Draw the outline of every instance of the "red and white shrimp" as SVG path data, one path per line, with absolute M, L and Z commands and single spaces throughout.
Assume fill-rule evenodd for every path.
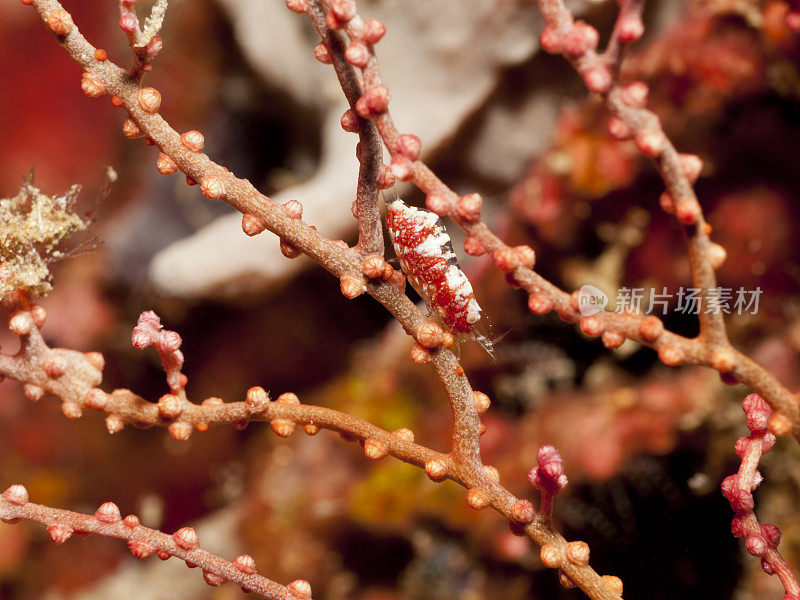
M 481 317 L 481 309 L 475 297 L 471 284 L 459 266 L 449 237 L 441 220 L 432 212 L 407 205 L 397 198 L 388 205 L 387 226 L 401 267 L 409 282 L 425 301 L 430 311 L 437 313 L 447 328 L 469 336 L 479 343 L 491 354 L 491 342 L 473 329 Z

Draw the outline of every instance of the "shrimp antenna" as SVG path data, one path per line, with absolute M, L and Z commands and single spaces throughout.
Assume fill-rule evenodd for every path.
M 491 359 L 493 363 L 497 361 L 494 351 L 494 346 L 493 348 L 494 341 L 490 340 L 485 336 L 479 333 L 473 331 L 471 335 L 472 339 L 481 346 L 482 349 L 488 354 Z
M 390 204 L 390 203 L 399 199 L 398 193 L 397 192 L 396 187 L 392 187 L 385 190 L 381 190 L 380 194 L 381 198 L 386 205 Z M 390 198 L 387 201 L 387 196 Z

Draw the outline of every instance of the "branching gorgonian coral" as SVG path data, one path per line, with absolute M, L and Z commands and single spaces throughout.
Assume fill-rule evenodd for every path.
M 448 217 L 467 231 L 465 250 L 472 255 L 489 254 L 512 286 L 524 288 L 533 314 L 555 311 L 565 321 L 578 322 L 584 334 L 601 337 L 606 347 L 618 347 L 626 338 L 654 348 L 665 365 L 698 364 L 726 373 L 760 393 L 775 412 L 758 432 L 800 436 L 800 412 L 796 398 L 765 370 L 730 346 L 722 317 L 703 310 L 716 283 L 714 271 L 725 258 L 724 249 L 712 242 L 691 184 L 703 168 L 698 156 L 679 154 L 664 134 L 657 116 L 646 109 L 647 87 L 641 82 L 618 81 L 624 47 L 643 35 L 640 0 L 619 0 L 620 12 L 605 52 L 596 52 L 599 35 L 589 24 L 575 20 L 560 0 L 538 0 L 547 23 L 541 39 L 543 49 L 566 55 L 591 91 L 601 95 L 614 115 L 610 128 L 617 139 L 633 139 L 642 153 L 654 161 L 668 189 L 661 204 L 681 222 L 688 241 L 694 284 L 701 290 L 700 335 L 691 339 L 669 332 L 658 317 L 604 311 L 588 317 L 579 313 L 576 295 L 562 291 L 534 271 L 535 255 L 529 246 L 508 247 L 481 218 L 483 199 L 477 194 L 458 195 L 420 159 L 420 139 L 412 133 L 400 133 L 390 113 L 390 90 L 382 80 L 375 48 L 387 29 L 380 21 L 361 17 L 353 0 L 287 0 L 288 9 L 308 17 L 322 40 L 313 51 L 319 62 L 332 65 L 350 107 L 341 118 L 342 129 L 359 135 L 356 155 L 360 168 L 353 211 L 360 235 L 356 246 L 327 238 L 304 220 L 300 201 L 278 205 L 204 153 L 204 136 L 194 128 L 179 133 L 160 114 L 161 92 L 141 84 L 163 44 L 157 32 L 166 2 L 158 1 L 142 32 L 133 0 L 120 0 L 120 27 L 128 38 L 133 60 L 130 70 L 120 67 L 83 37 L 72 17 L 57 0 L 21 0 L 32 6 L 82 72 L 81 90 L 93 99 L 109 96 L 113 105 L 124 112 L 123 135 L 156 146 L 155 167 L 163 175 L 183 174 L 188 185 L 197 185 L 207 198 L 224 201 L 242 213 L 243 235 L 275 234 L 286 258 L 306 254 L 338 279 L 341 291 L 348 299 L 367 293 L 381 303 L 416 342 L 410 358 L 417 364 L 431 364 L 447 394 L 453 417 L 452 445 L 446 453 L 415 443 L 414 433 L 405 427 L 391 432 L 342 412 L 305 404 L 288 390 L 273 400 L 261 386 L 253 385 L 241 401 L 229 402 L 213 397 L 194 402 L 187 396 L 180 335 L 164 329 L 155 312 L 142 313 L 131 339 L 140 350 L 153 345 L 167 374 L 168 392 L 155 402 L 127 389 L 102 389 L 103 355 L 50 348 L 42 338 L 45 310 L 32 302 L 31 292 L 42 291 L 13 280 L 3 301 L 9 313 L 9 330 L 20 338 L 21 350 L 15 355 L 0 354 L 0 375 L 22 382 L 31 401 L 48 393 L 60 399 L 65 416 L 78 419 L 86 410 L 102 411 L 111 434 L 128 425 L 166 427 L 173 439 L 184 440 L 216 423 L 240 427 L 263 420 L 281 437 L 291 436 L 299 425 L 309 436 L 327 428 L 362 444 L 366 458 L 376 460 L 389 455 L 424 469 L 431 481 L 451 480 L 466 488 L 466 502 L 475 510 L 491 507 L 509 521 L 513 532 L 528 536 L 539 546 L 542 563 L 557 570 L 564 587 L 580 587 L 591 599 L 621 599 L 622 581 L 611 575 L 601 576 L 589 566 L 589 546 L 581 541 L 567 542 L 551 525 L 552 499 L 567 483 L 564 464 L 555 448 L 544 446 L 528 478 L 541 493 L 540 509 L 502 486 L 499 470 L 482 462 L 480 436 L 484 429 L 479 416 L 489 408 L 489 398 L 472 387 L 453 349 L 454 339 L 436 319 L 420 311 L 405 294 L 405 277 L 385 261 L 378 193 L 398 180 L 409 181 L 426 194 L 426 206 L 437 215 Z M 27 519 L 46 523 L 50 537 L 59 543 L 78 531 L 126 539 L 136 558 L 177 556 L 192 566 L 200 566 L 211 586 L 230 580 L 274 600 L 311 596 L 305 580 L 282 586 L 254 574 L 253 560 L 245 556 L 229 562 L 200 550 L 195 532 L 185 527 L 171 536 L 142 527 L 135 516 L 122 518 L 116 505 L 104 503 L 94 515 L 83 515 L 31 503 L 26 489 L 20 484 L 9 487 L 0 500 L 0 517 L 6 520 Z M 4 261 L 24 260 L 28 246 L 21 242 L 4 255 Z M 58 232 L 79 228 L 78 222 L 65 218 Z M 388 149 L 392 163 L 383 166 L 381 143 Z

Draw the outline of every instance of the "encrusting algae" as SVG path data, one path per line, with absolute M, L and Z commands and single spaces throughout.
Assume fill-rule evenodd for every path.
M 49 264 L 65 256 L 64 252 L 57 249 L 64 239 L 86 229 L 91 221 L 76 214 L 74 207 L 81 186 L 75 185 L 59 196 L 47 196 L 32 184 L 32 178 L 27 178 L 16 196 L 0 200 L 0 297 L 17 288 L 21 288 L 32 295 L 42 295 L 51 291 Z

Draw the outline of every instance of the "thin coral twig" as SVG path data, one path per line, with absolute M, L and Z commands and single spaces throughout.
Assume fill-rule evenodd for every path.
M 152 345 L 158 353 L 167 376 L 167 382 L 172 392 L 177 393 L 183 391 L 186 385 L 187 378 L 181 371 L 185 359 L 180 349 L 182 342 L 180 335 L 173 331 L 164 330 L 159 317 L 152 311 L 146 311 L 140 315 L 137 324 L 132 333 L 132 344 L 139 349 L 144 349 Z
M 74 534 L 95 534 L 127 541 L 130 551 L 136 558 L 143 560 L 155 554 L 164 561 L 173 556 L 184 560 L 189 566 L 201 568 L 205 579 L 209 585 L 216 586 L 228 581 L 238 583 L 245 590 L 257 593 L 271 600 L 297 600 L 301 598 L 311 598 L 310 585 L 302 580 L 297 580 L 285 587 L 257 573 L 254 560 L 249 555 L 241 555 L 233 561 L 228 561 L 201 548 L 195 529 L 188 527 L 182 528 L 170 535 L 142 526 L 135 515 L 129 515 L 123 519 L 117 506 L 110 502 L 103 503 L 93 515 L 89 515 L 50 507 L 30 502 L 25 487 L 18 484 L 9 487 L 0 496 L 0 519 L 9 523 L 22 519 L 44 523 L 51 539 L 59 544 L 67 541 Z
M 736 475 L 729 476 L 722 483 L 722 493 L 729 501 L 735 513 L 731 527 L 732 533 L 737 537 L 744 539 L 747 551 L 754 556 L 761 559 L 761 566 L 765 573 L 778 576 L 786 591 L 784 600 L 800 600 L 800 584 L 777 548 L 781 537 L 781 531 L 777 526 L 769 524 L 761 525 L 754 512 L 754 500 L 752 492 L 763 481 L 758 469 L 760 457 L 774 446 L 776 439 L 768 430 L 771 409 L 761 397 L 756 394 L 750 394 L 743 400 L 742 407 L 745 412 L 747 425 L 751 432 L 750 436 L 740 438 L 736 441 L 735 448 L 737 455 L 743 460 Z
M 725 349 L 729 347 L 721 312 L 707 311 L 709 291 L 716 288 L 716 281 L 710 258 L 707 227 L 681 157 L 666 136 L 656 115 L 644 108 L 647 92 L 642 83 L 634 89 L 621 87 L 616 77 L 621 59 L 623 44 L 634 41 L 642 35 L 640 2 L 620 2 L 620 11 L 609 48 L 603 55 L 596 52 L 598 32 L 585 22 L 575 21 L 561 0 L 537 0 L 547 24 L 541 37 L 542 47 L 549 52 L 564 54 L 583 78 L 588 88 L 604 97 L 609 107 L 629 129 L 617 138 L 634 138 L 640 150 L 654 161 L 674 202 L 673 211 L 683 225 L 689 241 L 693 283 L 701 290 L 700 311 L 701 340 L 710 348 Z
M 413 435 L 407 430 L 392 434 L 362 420 L 332 409 L 301 404 L 295 394 L 283 394 L 273 403 L 263 388 L 255 387 L 248 391 L 246 401 L 227 403 L 218 398 L 208 398 L 199 405 L 187 400 L 183 386 L 161 397 L 157 403 L 150 402 L 127 389 L 117 389 L 108 394 L 99 388 L 104 361 L 99 353 L 81 353 L 69 350 L 48 348 L 39 329 L 47 315 L 43 307 L 29 304 L 17 293 L 17 302 L 13 304 L 11 293 L 3 301 L 13 311 L 9 324 L 10 330 L 21 338 L 21 350 L 15 356 L 0 353 L 0 376 L 24 382 L 28 398 L 36 402 L 47 393 L 61 399 L 63 413 L 70 418 L 80 418 L 86 410 L 101 411 L 107 415 L 106 424 L 111 433 L 117 433 L 127 424 L 142 427 L 163 426 L 168 428 L 172 436 L 180 440 L 188 439 L 194 429 L 202 431 L 215 424 L 231 424 L 241 428 L 251 421 L 269 422 L 278 433 L 288 437 L 296 424 L 302 425 L 310 435 L 324 427 L 362 441 L 370 439 L 386 448 L 386 452 L 412 464 L 423 467 L 428 460 L 438 460 L 450 464 L 448 456 L 414 444 Z M 172 357 L 179 335 L 152 327 L 154 322 L 161 323 L 156 314 L 150 311 L 143 314 L 132 336 L 134 345 L 144 348 L 143 340 L 157 338 L 156 343 L 167 355 L 166 372 L 173 372 Z M 287 428 L 286 421 L 292 422 L 291 428 Z
M 119 0 L 120 27 L 127 37 L 134 59 L 134 64 L 130 73 L 131 78 L 137 82 L 141 82 L 145 74 L 152 69 L 152 61 L 162 48 L 163 43 L 158 33 L 161 29 L 167 6 L 167 0 L 157 0 L 152 9 L 150 17 L 146 19 L 144 32 L 140 27 L 140 23 L 134 7 L 137 0 Z
M 378 207 L 379 185 L 379 178 L 382 166 L 382 151 L 381 142 L 374 124 L 360 116 L 353 110 L 357 101 L 363 94 L 362 87 L 354 68 L 344 58 L 344 41 L 340 35 L 326 26 L 324 10 L 316 3 L 311 3 L 308 13 L 312 23 L 322 38 L 322 47 L 328 50 L 326 55 L 319 55 L 321 59 L 332 64 L 350 108 L 342 117 L 342 122 L 349 130 L 358 132 L 359 141 L 356 152 L 359 163 L 358 187 L 354 210 L 358 224 L 359 238 L 357 247 L 366 254 L 384 254 L 384 245 L 382 225 Z
M 617 77 L 622 60 L 622 54 L 627 44 L 640 38 L 644 32 L 644 26 L 642 20 L 642 13 L 644 5 L 644 0 L 618 0 L 620 10 L 605 51 L 603 53 L 603 57 L 611 70 L 614 78 Z
M 537 457 L 537 466 L 532 468 L 528 475 L 529 480 L 534 487 L 538 488 L 541 492 L 540 513 L 543 518 L 550 519 L 552 515 L 553 501 L 556 494 L 565 488 L 568 483 L 563 461 L 558 451 L 551 445 L 540 447 Z

